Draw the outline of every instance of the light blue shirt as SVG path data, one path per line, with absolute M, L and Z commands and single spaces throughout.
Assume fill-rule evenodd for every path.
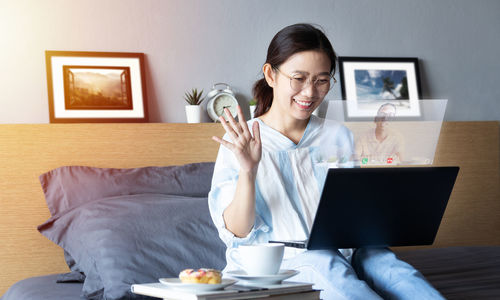
M 312 115 L 301 140 L 296 144 L 284 135 L 270 127 L 257 118 L 246 122 L 251 129 L 254 122 L 259 122 L 262 145 L 262 155 L 256 178 L 256 217 L 254 225 L 250 233 L 245 237 L 241 238 L 237 237 L 226 228 L 223 218 L 223 212 L 233 199 L 238 179 L 239 164 L 233 153 L 224 146 L 220 147 L 215 166 L 211 190 L 208 196 L 210 214 L 222 240 L 229 249 L 244 244 L 266 243 L 270 240 L 304 240 L 308 238 L 314 218 L 328 168 L 335 167 L 351 166 L 351 158 L 353 154 L 353 138 L 351 132 L 341 124 L 331 121 L 322 119 Z M 303 250 L 287 247 L 285 251 L 285 259 L 293 257 Z M 235 269 L 228 260 L 227 270 Z M 226 134 L 223 138 L 231 142 L 230 137 Z

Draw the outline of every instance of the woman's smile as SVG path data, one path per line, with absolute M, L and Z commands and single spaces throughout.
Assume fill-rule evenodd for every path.
M 309 100 L 301 100 L 293 98 L 293 101 L 300 109 L 305 110 L 310 110 L 312 107 L 314 102 Z

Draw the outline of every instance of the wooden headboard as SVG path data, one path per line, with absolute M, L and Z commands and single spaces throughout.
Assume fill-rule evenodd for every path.
M 38 179 L 42 173 L 64 165 L 85 165 L 99 167 L 130 168 L 134 167 L 174 165 L 215 160 L 219 145 L 209 138 L 213 135 L 222 135 L 223 130 L 219 124 L 204 123 L 200 124 L 20 124 L 16 125 L 0 124 L 0 296 L 16 281 L 33 276 L 68 271 L 60 248 L 38 233 L 36 227 L 50 217 Z M 434 246 L 500 244 L 499 147 L 499 122 L 446 122 L 442 128 L 435 161 L 435 165 L 459 165 L 461 169 Z

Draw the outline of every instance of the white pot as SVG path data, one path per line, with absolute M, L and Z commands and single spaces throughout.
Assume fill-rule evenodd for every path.
M 187 123 L 201 123 L 201 112 L 202 114 L 201 106 L 199 105 L 186 105 L 185 107 L 186 113 Z
M 251 105 L 249 106 L 250 114 L 250 118 L 252 119 L 254 118 L 255 108 L 256 110 L 256 105 Z

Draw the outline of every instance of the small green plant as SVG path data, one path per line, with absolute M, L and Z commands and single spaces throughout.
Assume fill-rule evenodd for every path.
M 257 105 L 257 100 L 254 98 L 250 100 L 249 104 L 250 106 Z
M 192 89 L 190 93 L 185 92 L 185 96 L 184 98 L 189 105 L 200 105 L 205 98 L 203 96 L 202 98 L 203 90 L 200 90 L 202 91 L 198 93 L 198 91 L 195 87 L 194 89 Z

